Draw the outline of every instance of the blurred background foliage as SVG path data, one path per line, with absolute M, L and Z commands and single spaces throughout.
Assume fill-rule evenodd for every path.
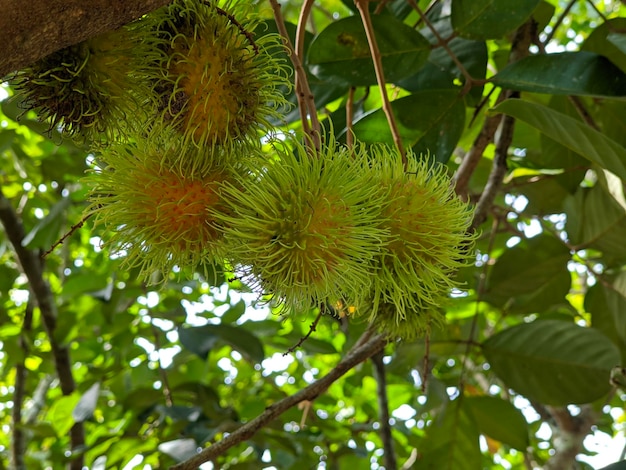
M 381 356 L 355 367 L 314 401 L 301 403 L 202 468 L 455 469 L 597 468 L 624 459 L 624 360 L 626 356 L 626 200 L 623 195 L 626 170 L 626 23 L 624 6 L 616 0 L 418 1 L 428 26 L 409 1 L 395 0 L 371 5 L 393 107 L 405 146 L 432 154 L 454 174 L 495 119 L 510 115 L 512 139 L 504 148 L 509 167 L 481 225 L 475 264 L 457 273 L 466 288 L 454 295 L 446 312 L 447 324 L 422 340 L 389 344 Z M 329 373 L 365 330 L 365 323 L 324 316 L 301 347 L 291 350 L 309 331 L 315 312 L 301 312 L 286 318 L 271 309 L 228 273 L 218 272 L 214 278 L 170 279 L 160 291 L 138 283 L 136 273 L 119 269 L 121 260 L 101 248 L 108 235 L 88 221 L 43 259 L 42 254 L 81 220 L 87 191 L 80 181 L 94 156 L 21 109 L 8 83 L 0 91 L 0 209 L 5 230 L 0 239 L 0 468 L 59 469 L 82 455 L 86 467 L 96 469 L 166 468 L 181 462 L 263 412 L 265 408 Z M 361 41 L 362 25 L 352 1 L 316 0 L 307 27 L 305 64 L 319 113 L 345 140 L 347 96 L 353 93 L 354 134 L 361 142 L 392 142 L 368 51 L 345 47 L 336 37 L 349 33 Z M 38 259 L 57 312 L 55 329 L 48 332 L 7 233 L 22 226 L 21 246 Z M 460 194 L 475 203 L 486 193 L 503 124 L 480 153 Z M 381 374 L 376 363 L 382 364 L 396 462 L 384 457 L 380 418 Z M 55 365 L 58 349 L 69 353 L 74 391 L 62 390 Z M 281 2 L 289 31 L 295 32 L 302 1 Z M 70 431 L 78 422 L 84 426 L 85 445 L 70 452 Z M 298 112 L 286 111 L 282 129 L 301 131 Z M 267 17 L 267 33 L 277 30 L 266 1 L 257 6 Z M 520 33 L 525 27 L 532 31 L 520 50 Z M 521 99 L 497 102 L 499 95 Z M 452 55 L 436 39 L 442 36 Z

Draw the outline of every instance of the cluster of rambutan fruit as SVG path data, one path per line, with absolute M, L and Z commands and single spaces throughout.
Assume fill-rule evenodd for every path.
M 147 282 L 162 282 L 174 268 L 186 272 L 226 263 L 253 288 L 295 311 L 348 305 L 351 316 L 365 313 L 392 337 L 413 338 L 441 319 L 440 306 L 454 286 L 453 274 L 467 259 L 471 237 L 467 233 L 472 213 L 453 193 L 444 168 L 409 153 L 407 165 L 396 150 L 383 146 L 341 146 L 329 131 L 318 149 L 306 141 L 302 144 L 289 134 L 273 139 L 270 121 L 278 117 L 286 102 L 280 91 L 288 80 L 284 65 L 275 58 L 271 49 L 282 47 L 279 36 L 253 34 L 261 22 L 246 2 L 179 0 L 129 25 L 53 54 L 18 75 L 17 88 L 30 106 L 66 133 L 89 143 L 97 155 L 95 167 L 85 179 L 92 187 L 87 213 L 109 230 L 108 248 L 124 255 L 127 265 L 138 266 Z

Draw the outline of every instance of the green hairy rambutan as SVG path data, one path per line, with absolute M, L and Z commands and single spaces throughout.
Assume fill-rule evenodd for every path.
M 387 238 L 373 264 L 372 317 L 384 330 L 402 337 L 414 337 L 416 333 L 423 332 L 429 325 L 441 323 L 443 317 L 438 308 L 446 302 L 451 290 L 459 285 L 453 280 L 454 273 L 469 261 L 471 244 L 474 238 L 468 231 L 473 215 L 468 205 L 455 196 L 444 166 L 409 154 L 406 170 L 398 152 L 383 146 L 373 146 L 370 151 L 373 179 L 372 183 L 379 187 L 385 198 L 380 219 L 380 228 L 387 232 Z
M 150 140 L 142 140 L 136 143 L 113 146 L 105 150 L 100 161 L 101 166 L 91 173 L 86 179 L 93 187 L 90 195 L 91 205 L 87 213 L 95 216 L 95 224 L 102 224 L 112 232 L 105 245 L 112 251 L 125 255 L 125 263 L 130 266 L 140 266 L 142 278 L 150 281 L 151 275 L 159 271 L 167 278 L 167 274 L 175 267 L 192 269 L 222 262 L 224 257 L 222 232 L 219 223 L 211 213 L 230 213 L 220 194 L 221 185 L 228 181 L 236 188 L 235 176 L 236 170 L 226 165 L 223 160 L 206 153 L 199 157 L 197 149 L 182 146 L 179 140 L 165 138 L 161 140 L 153 136 Z
M 352 306 L 371 285 L 370 264 L 378 251 L 383 235 L 377 225 L 382 199 L 380 191 L 366 179 L 363 158 L 354 158 L 347 149 L 337 146 L 332 137 L 315 156 L 298 143 L 293 142 L 293 151 L 282 143 L 273 144 L 278 157 L 239 188 L 226 182 L 223 193 L 233 210 L 233 215 L 215 214 L 216 218 L 224 222 L 229 256 L 238 272 L 261 293 L 272 294 L 274 299 L 295 310 L 306 310 L 326 302 L 342 301 Z
M 254 32 L 259 23 L 248 2 L 225 2 L 220 8 L 217 2 L 206 2 L 194 0 L 176 0 L 171 4 L 151 14 L 146 21 L 146 27 L 151 33 L 153 47 L 161 52 L 152 77 L 162 122 L 179 129 L 185 140 L 199 146 L 228 145 L 242 141 L 258 143 L 260 130 L 263 136 L 271 127 L 269 118 L 280 118 L 278 111 L 287 102 L 278 88 L 287 84 L 287 77 L 281 62 L 274 59 L 270 53 L 272 48 L 283 47 L 277 35 L 254 36 Z
M 35 110 L 41 119 L 50 121 L 50 129 L 59 129 L 68 136 L 91 143 L 113 140 L 126 133 L 132 122 L 142 115 L 149 89 L 140 71 L 150 52 L 131 26 L 108 32 L 51 54 L 19 72 L 13 81 L 17 93 L 22 96 L 24 108 Z

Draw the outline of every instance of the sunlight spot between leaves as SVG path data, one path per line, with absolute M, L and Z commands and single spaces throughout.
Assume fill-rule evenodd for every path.
M 266 359 L 262 363 L 263 371 L 263 375 L 267 376 L 273 373 L 283 371 L 287 369 L 289 365 L 293 363 L 294 359 L 292 356 L 283 356 L 282 353 L 274 353 L 272 356 Z

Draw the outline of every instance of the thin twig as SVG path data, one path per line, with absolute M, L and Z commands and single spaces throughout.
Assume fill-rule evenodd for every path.
M 304 56 L 304 45 L 306 33 L 306 22 L 313 5 L 313 0 L 305 0 L 302 6 L 296 30 L 296 39 L 294 50 L 294 54 L 302 64 Z M 301 121 L 303 125 L 303 130 L 306 135 L 312 136 L 311 128 L 308 121 L 308 115 L 315 111 L 315 105 L 311 110 L 311 103 L 304 104 L 305 103 L 299 101 L 299 110 Z M 297 96 L 304 96 L 300 74 L 296 73 L 294 80 L 294 87 Z M 306 74 L 304 74 L 305 80 L 306 78 Z
M 430 363 L 429 365 L 430 357 L 430 330 L 426 335 L 424 339 L 425 343 L 425 350 L 423 360 L 423 372 L 422 377 L 421 392 L 426 395 L 427 390 L 428 378 L 430 374 Z
M 320 310 L 314 321 L 312 322 L 308 331 L 305 336 L 301 337 L 299 341 L 293 346 L 288 349 L 282 356 L 286 356 L 293 352 L 298 348 L 309 338 L 312 333 L 316 331 L 317 324 L 318 324 L 323 314 L 323 307 L 318 310 Z
M 478 83 L 469 73 L 458 58 L 450 48 L 447 41 L 443 39 L 436 29 L 428 19 L 415 0 L 407 0 L 411 6 L 419 15 L 422 20 L 431 31 L 437 40 L 439 46 L 443 48 L 455 64 L 465 79 L 465 83 L 463 89 L 462 95 L 467 94 L 475 83 Z M 481 81 L 481 83 L 486 83 L 486 81 Z
M 304 56 L 304 45 L 306 33 L 306 24 L 315 0 L 305 0 L 302 5 L 297 26 L 296 33 L 295 52 L 298 58 L 302 60 Z M 296 84 L 298 79 L 296 75 Z
M 234 25 L 235 25 L 246 38 L 254 50 L 256 55 L 260 55 L 260 51 L 258 46 L 254 40 L 254 36 L 251 32 L 247 31 L 239 21 L 230 13 L 216 6 L 215 5 L 216 12 L 221 15 L 225 17 Z
M 270 422 L 292 407 L 305 400 L 311 401 L 327 390 L 329 386 L 358 364 L 366 360 L 374 354 L 383 349 L 386 343 L 384 335 L 378 334 L 363 344 L 352 348 L 345 356 L 327 375 L 294 394 L 283 399 L 269 406 L 263 413 L 219 441 L 206 448 L 198 454 L 187 460 L 171 467 L 170 470 L 196 470 L 198 466 L 213 459 L 222 454 L 235 445 L 250 438 Z
M 42 258 L 45 258 L 60 245 L 72 235 L 85 224 L 88 219 L 94 214 L 90 213 L 84 216 L 83 216 L 81 220 L 77 223 L 71 226 L 67 233 L 66 233 L 47 250 L 42 256 Z
M 552 28 L 551 32 L 547 35 L 546 39 L 543 41 L 544 47 L 552 40 L 557 30 L 563 22 L 565 18 L 569 13 L 569 12 L 576 2 L 578 0 L 570 0 L 570 1 L 561 14 L 557 19 L 557 20 Z
M 0 220 L 11 243 L 22 270 L 28 280 L 31 291 L 34 295 L 37 304 L 48 336 L 54 362 L 63 395 L 69 395 L 73 393 L 75 388 L 68 348 L 60 345 L 57 341 L 55 334 L 57 318 L 57 308 L 48 283 L 44 280 L 43 265 L 43 260 L 38 252 L 29 250 L 22 245 L 25 235 L 25 231 L 22 223 L 9 201 L 0 190 Z M 83 448 L 85 442 L 82 422 L 74 424 L 70 431 L 70 443 L 72 450 Z M 70 470 L 82 470 L 84 459 L 81 453 L 70 461 Z
M 385 366 L 383 361 L 384 353 L 381 351 L 372 356 L 371 360 L 373 364 L 374 376 L 377 384 L 378 411 L 380 426 L 380 438 L 383 443 L 384 457 L 384 466 L 386 470 L 397 470 L 397 465 L 392 434 L 390 424 L 389 406 L 387 395 L 387 388 Z
M 278 30 L 282 37 L 294 67 L 296 77 L 295 82 L 297 86 L 295 90 L 302 122 L 303 128 L 308 129 L 307 117 L 311 119 L 311 126 L 308 133 L 313 144 L 316 150 L 319 150 L 321 145 L 321 127 L 317 115 L 313 94 L 310 89 L 304 68 L 302 64 L 302 58 L 296 52 L 289 37 L 281 12 L 281 6 L 277 0 L 270 0 Z
M 580 116 L 586 124 L 595 130 L 601 132 L 600 128 L 595 122 L 593 118 L 588 111 L 578 96 L 568 96 L 569 101 L 571 102 Z
M 400 153 L 405 170 L 408 166 L 405 149 L 401 139 L 386 88 L 386 82 L 383 69 L 381 56 L 376 39 L 368 8 L 369 0 L 354 0 L 356 6 L 359 11 L 365 30 L 376 75 L 377 80 L 383 103 L 383 110 L 386 116 L 395 145 Z
M 346 104 L 346 126 L 347 130 L 346 139 L 347 147 L 352 150 L 354 146 L 353 123 L 354 113 L 353 107 L 354 103 L 354 94 L 356 89 L 354 86 L 350 86 L 348 93 L 348 96 Z
M 603 23 L 607 22 L 607 17 L 599 9 L 595 3 L 591 0 L 587 0 L 587 3 L 591 5 L 591 6 L 600 17 L 601 18 Z M 624 3 L 623 0 L 622 3 Z
M 427 16 L 431 11 L 437 4 L 440 0 L 431 0 L 431 1 L 423 13 Z M 422 17 L 420 16 L 414 24 L 413 27 L 415 29 L 419 26 L 422 21 Z

